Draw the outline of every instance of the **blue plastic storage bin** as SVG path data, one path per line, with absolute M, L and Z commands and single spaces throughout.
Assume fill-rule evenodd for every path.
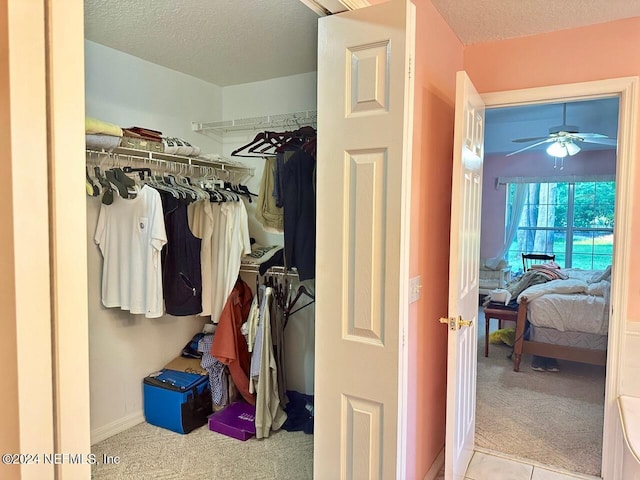
M 208 376 L 164 369 L 145 377 L 143 382 L 144 396 L 144 409 L 146 421 L 150 424 L 171 430 L 181 434 L 187 433 L 207 423 L 207 416 L 212 413 L 212 405 Z

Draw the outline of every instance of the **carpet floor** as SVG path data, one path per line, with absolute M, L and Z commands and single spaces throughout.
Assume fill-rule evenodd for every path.
M 598 476 L 601 469 L 605 368 L 561 360 L 559 373 L 537 372 L 530 369 L 530 356 L 524 356 L 520 372 L 512 372 L 512 362 L 506 357 L 512 349 L 505 345 L 490 345 L 489 357 L 484 357 L 484 320 L 481 312 L 479 325 L 476 427 L 476 446 L 569 471 Z M 278 431 L 268 439 L 240 441 L 211 431 L 205 426 L 184 436 L 146 423 L 142 423 L 91 447 L 99 460 L 105 455 L 119 457 L 119 464 L 99 464 L 92 467 L 92 479 L 134 480 L 151 478 L 160 479 L 205 479 L 228 480 L 243 478 L 255 480 L 280 479 L 313 479 L 313 436 L 298 432 Z
M 511 346 L 490 344 L 488 357 L 484 357 L 484 318 L 481 310 L 479 322 L 477 392 L 476 429 L 476 446 L 577 473 L 600 476 L 601 467 L 605 381 L 605 367 L 565 361 L 559 361 L 561 371 L 556 373 L 535 371 L 530 368 L 531 356 L 524 355 L 519 372 L 514 372 L 512 361 L 506 357 L 511 353 Z
M 300 432 L 277 431 L 270 438 L 258 440 L 253 438 L 244 442 L 210 431 L 206 425 L 184 436 L 146 423 L 142 423 L 95 445 L 91 449 L 99 461 L 106 455 L 119 457 L 119 464 L 99 464 L 92 467 L 92 479 L 127 480 L 152 479 L 181 480 L 231 480 L 244 479 L 259 480 L 294 479 L 298 480 L 313 479 L 313 436 Z

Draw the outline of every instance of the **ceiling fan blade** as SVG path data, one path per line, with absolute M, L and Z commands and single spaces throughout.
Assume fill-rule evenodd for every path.
M 607 138 L 592 138 L 584 137 L 580 140 L 579 138 L 578 140 L 587 143 L 606 145 L 613 146 L 617 146 L 617 139 Z
M 549 138 L 547 136 L 543 136 L 541 137 L 536 137 L 522 138 L 511 140 L 514 142 L 521 143 L 525 142 L 536 141 L 545 139 Z
M 529 145 L 523 148 L 510 153 L 504 156 L 511 156 L 517 154 L 543 144 L 548 143 L 552 141 L 555 141 L 555 139 L 546 138 L 545 140 Z
M 592 133 L 577 133 L 576 136 L 583 138 L 610 138 L 603 134 L 593 133 Z

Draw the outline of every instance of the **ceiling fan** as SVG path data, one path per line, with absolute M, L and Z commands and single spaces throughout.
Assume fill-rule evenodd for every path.
M 562 125 L 551 127 L 547 136 L 543 137 L 532 137 L 515 139 L 511 141 L 519 143 L 536 142 L 532 144 L 505 155 L 511 156 L 533 148 L 543 144 L 549 144 L 546 150 L 549 155 L 558 158 L 563 158 L 568 155 L 572 156 L 578 153 L 581 149 L 578 142 L 599 144 L 613 146 L 617 146 L 617 139 L 608 137 L 604 134 L 580 132 L 578 126 L 566 124 L 566 112 L 567 104 L 563 103 L 563 118 Z

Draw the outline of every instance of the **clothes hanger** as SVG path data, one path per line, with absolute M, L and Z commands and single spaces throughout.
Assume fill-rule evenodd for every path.
M 254 154 L 252 149 L 258 148 L 267 144 L 268 140 L 267 136 L 267 132 L 261 132 L 256 135 L 252 141 L 238 148 L 231 153 L 231 156 L 244 157 L 252 158 L 258 156 Z
M 94 166 L 94 172 L 96 177 L 103 188 L 103 192 L 102 203 L 106 205 L 111 205 L 113 202 L 113 189 L 110 183 L 102 174 L 99 166 Z
M 90 176 L 88 167 L 85 167 L 87 192 L 90 196 L 94 197 L 99 195 L 99 187 L 94 183 L 92 178 Z
M 109 183 L 113 185 L 117 190 L 121 198 L 126 199 L 128 198 L 128 190 L 126 186 L 119 181 L 116 177 L 115 173 L 111 170 L 106 170 L 104 174 Z

